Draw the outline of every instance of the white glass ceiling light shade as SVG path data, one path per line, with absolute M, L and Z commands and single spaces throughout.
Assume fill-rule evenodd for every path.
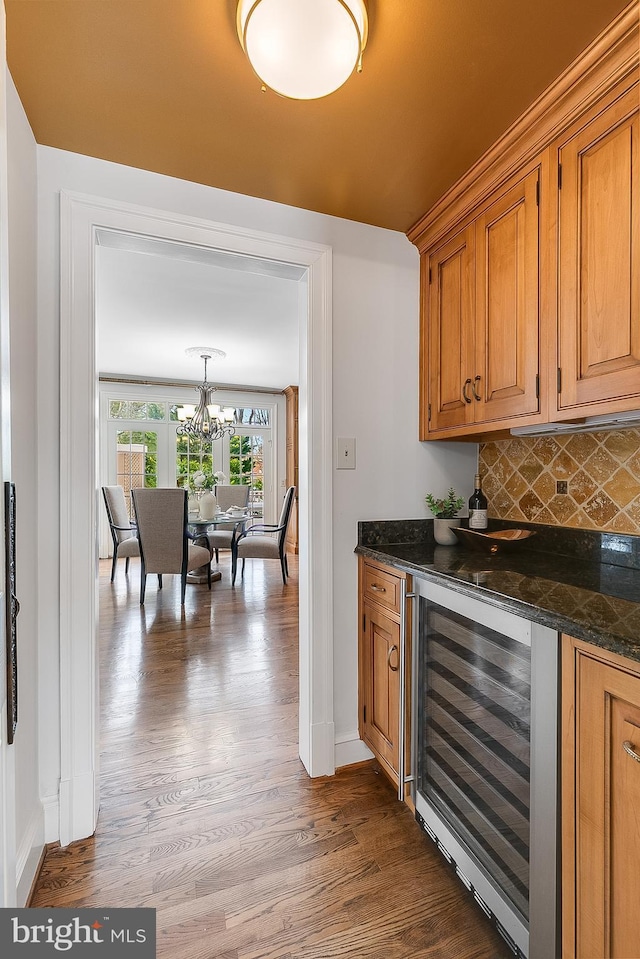
M 367 41 L 368 21 L 364 0 L 238 0 L 237 29 L 243 47 L 256 73 L 266 86 L 283 96 L 296 99 L 316 99 L 332 93 L 342 85 L 356 68 L 360 72 L 363 51 Z

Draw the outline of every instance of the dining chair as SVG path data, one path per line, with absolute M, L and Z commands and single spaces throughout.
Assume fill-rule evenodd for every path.
M 224 485 L 218 484 L 215 489 L 217 504 L 223 512 L 233 507 L 246 508 L 248 504 L 250 485 Z M 219 563 L 219 549 L 231 549 L 236 527 L 234 523 L 216 525 L 215 530 L 210 531 L 207 535 L 210 545 L 215 554 L 216 563 Z
M 196 545 L 192 542 L 187 531 L 187 491 L 183 489 L 160 488 L 132 490 L 140 546 L 141 574 L 140 605 L 144 604 L 146 577 L 149 573 L 157 573 L 160 590 L 162 586 L 162 574 L 167 573 L 178 573 L 181 577 L 181 606 L 185 601 L 187 572 L 207 565 L 208 571 L 208 586 L 211 590 L 211 549 Z
M 123 487 L 119 485 L 114 486 L 103 486 L 102 490 L 106 511 L 113 542 L 113 554 L 111 574 L 111 582 L 114 581 L 117 559 L 125 556 L 125 576 L 129 570 L 129 563 L 131 556 L 140 556 L 136 527 L 131 523 L 128 513 Z
M 283 581 L 286 586 L 288 571 L 288 564 L 286 552 L 286 534 L 292 510 L 292 506 L 296 488 L 293 486 L 288 488 L 285 494 L 279 520 L 277 525 L 264 524 L 257 524 L 240 533 L 232 542 L 232 585 L 235 585 L 238 558 L 242 558 L 242 575 L 244 575 L 245 558 L 280 559 Z

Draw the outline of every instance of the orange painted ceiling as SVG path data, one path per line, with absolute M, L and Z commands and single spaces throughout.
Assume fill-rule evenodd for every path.
M 262 91 L 240 47 L 235 28 L 236 0 L 6 0 L 8 64 L 38 143 L 225 189 L 405 232 L 627 4 L 620 0 L 367 0 L 371 26 L 362 73 L 326 99 L 302 103 Z

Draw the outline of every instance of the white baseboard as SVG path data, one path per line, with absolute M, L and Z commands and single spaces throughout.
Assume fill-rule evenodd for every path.
M 375 757 L 374 755 L 360 738 L 358 732 L 354 732 L 340 736 L 335 743 L 335 764 L 337 768 L 369 760 Z
M 47 796 L 42 800 L 42 804 L 44 819 L 44 841 L 46 844 L 59 841 L 60 837 L 59 806 L 59 796 Z
M 16 864 L 16 901 L 19 907 L 24 906 L 30 893 L 45 843 L 44 816 L 42 804 L 38 803 L 38 807 L 34 812 L 17 851 Z

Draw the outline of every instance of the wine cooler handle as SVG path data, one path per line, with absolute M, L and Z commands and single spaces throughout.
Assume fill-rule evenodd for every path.
M 399 680 L 400 692 L 399 696 L 398 769 L 398 801 L 405 802 L 405 784 L 412 782 L 413 774 L 406 775 L 406 697 L 407 693 L 406 686 L 406 659 L 407 643 L 406 630 L 407 620 L 406 611 L 407 599 L 416 599 L 416 592 L 407 593 L 406 579 L 402 578 L 400 585 L 400 623 Z M 412 623 L 416 622 L 415 616 Z

